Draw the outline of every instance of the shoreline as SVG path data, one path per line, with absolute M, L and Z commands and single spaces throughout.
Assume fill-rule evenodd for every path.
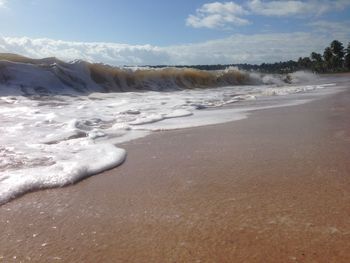
M 350 93 L 349 89 L 340 93 L 297 106 L 261 110 L 249 113 L 249 118 L 234 122 L 158 133 L 126 143 L 117 145 L 127 150 L 129 156 L 122 166 L 89 178 L 74 186 L 31 193 L 0 207 L 0 225 L 4 230 L 0 240 L 0 260 L 8 261 L 15 256 L 18 261 L 44 261 L 55 260 L 59 261 L 148 262 L 201 261 L 230 262 L 234 259 L 239 262 L 333 262 L 349 262 L 350 235 L 348 202 L 350 198 L 349 157 L 350 131 Z

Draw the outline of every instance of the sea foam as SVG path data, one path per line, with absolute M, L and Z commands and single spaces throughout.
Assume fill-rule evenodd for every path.
M 56 148 L 57 151 L 51 151 L 46 157 L 42 156 L 21 156 L 22 153 L 18 153 L 18 158 L 17 162 L 12 162 L 6 166 L 6 160 L 0 164 L 4 170 L 0 173 L 0 204 L 4 203 L 26 192 L 45 188 L 60 187 L 77 182 L 84 178 L 101 172 L 119 165 L 125 160 L 126 154 L 125 150 L 116 147 L 110 144 L 90 145 L 86 145 L 79 147 L 67 144 Z M 2 148 L 1 150 L 3 157 L 8 159 L 10 154 L 15 158 L 16 151 Z M 43 153 L 49 150 L 43 148 Z M 5 154 L 6 150 L 8 154 Z
M 263 101 L 267 98 L 284 98 L 297 93 L 304 94 L 329 87 L 312 74 L 303 73 L 291 79 L 303 78 L 302 83 L 296 81 L 291 84 L 284 84 L 282 76 L 269 76 L 268 85 L 264 83 L 263 78 L 260 74 L 246 73 L 231 69 L 220 72 L 205 72 L 189 69 L 119 69 L 101 65 L 93 65 L 80 61 L 69 63 L 60 62 L 55 59 L 46 60 L 14 61 L 0 61 L 0 205 L 27 192 L 45 188 L 59 187 L 78 182 L 82 179 L 119 165 L 126 159 L 126 151 L 115 146 L 115 144 L 144 136 L 154 131 L 185 128 L 232 121 L 245 118 L 249 110 L 271 106 L 270 100 L 259 106 L 259 101 Z M 128 92 L 115 92 L 121 90 Z

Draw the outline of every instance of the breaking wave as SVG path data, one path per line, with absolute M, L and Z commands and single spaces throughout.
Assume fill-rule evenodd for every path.
M 284 85 L 288 82 L 297 82 L 297 76 L 293 77 L 289 76 L 260 74 L 241 71 L 236 68 L 232 67 L 223 70 L 211 71 L 199 70 L 191 68 L 173 68 L 171 67 L 158 69 L 150 68 L 140 68 L 114 67 L 103 64 L 94 64 L 79 60 L 67 63 L 54 58 L 36 59 L 32 59 L 12 54 L 0 54 L 0 84 L 12 88 L 7 92 L 13 92 L 17 90 L 23 94 L 27 95 L 72 94 L 77 94 L 97 92 L 119 92 L 142 91 L 164 91 L 181 90 L 201 88 L 211 88 L 227 86 L 271 84 Z M 310 78 L 314 78 L 313 74 L 305 73 Z
M 28 192 L 40 189 L 65 186 L 79 181 L 87 177 L 120 165 L 127 158 L 125 150 L 118 148 L 116 144 L 144 136 L 154 131 L 186 128 L 234 121 L 246 117 L 248 111 L 272 106 L 276 103 L 286 104 L 289 94 L 306 93 L 329 87 L 322 81 L 313 81 L 316 76 L 302 71 L 288 76 L 259 74 L 250 72 L 242 72 L 235 68 L 218 71 L 205 71 L 187 68 L 165 68 L 161 69 L 143 68 L 120 68 L 80 61 L 67 63 L 54 58 L 32 59 L 10 54 L 0 54 L 0 205 Z M 223 107 L 237 103 L 237 107 Z

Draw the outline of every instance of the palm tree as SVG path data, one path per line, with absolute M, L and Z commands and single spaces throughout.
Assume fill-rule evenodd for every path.
M 333 66 L 332 64 L 333 60 L 333 55 L 332 51 L 330 47 L 327 47 L 324 52 L 323 57 L 325 62 L 324 62 L 326 69 L 330 70 Z
M 333 58 L 333 67 L 338 68 L 342 68 L 343 66 L 344 54 L 344 49 L 343 45 L 340 41 L 336 40 L 335 40 L 331 43 L 330 47 L 334 57 Z
M 350 42 L 349 42 L 347 47 L 346 49 L 346 53 L 344 61 L 344 67 L 348 70 L 350 70 Z
M 312 67 L 313 71 L 318 72 L 323 72 L 323 67 L 324 61 L 323 63 L 322 55 L 318 53 L 314 52 L 312 52 L 310 56 L 311 58 L 312 63 Z

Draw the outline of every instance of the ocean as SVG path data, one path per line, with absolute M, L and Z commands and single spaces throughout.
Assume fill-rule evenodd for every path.
M 203 71 L 185 68 L 165 68 L 161 69 L 143 68 L 117 68 L 106 65 L 75 61 L 68 63 L 52 59 L 21 61 L 0 60 L 0 205 L 10 200 L 31 191 L 47 188 L 60 187 L 75 183 L 85 178 L 122 164 L 127 157 L 126 151 L 118 147 L 119 143 L 136 139 L 155 132 L 216 124 L 247 118 L 251 111 L 275 107 L 282 107 L 300 104 L 341 90 L 342 84 L 334 78 L 321 76 L 306 72 L 296 72 L 287 76 L 244 72 L 234 68 L 218 71 Z

